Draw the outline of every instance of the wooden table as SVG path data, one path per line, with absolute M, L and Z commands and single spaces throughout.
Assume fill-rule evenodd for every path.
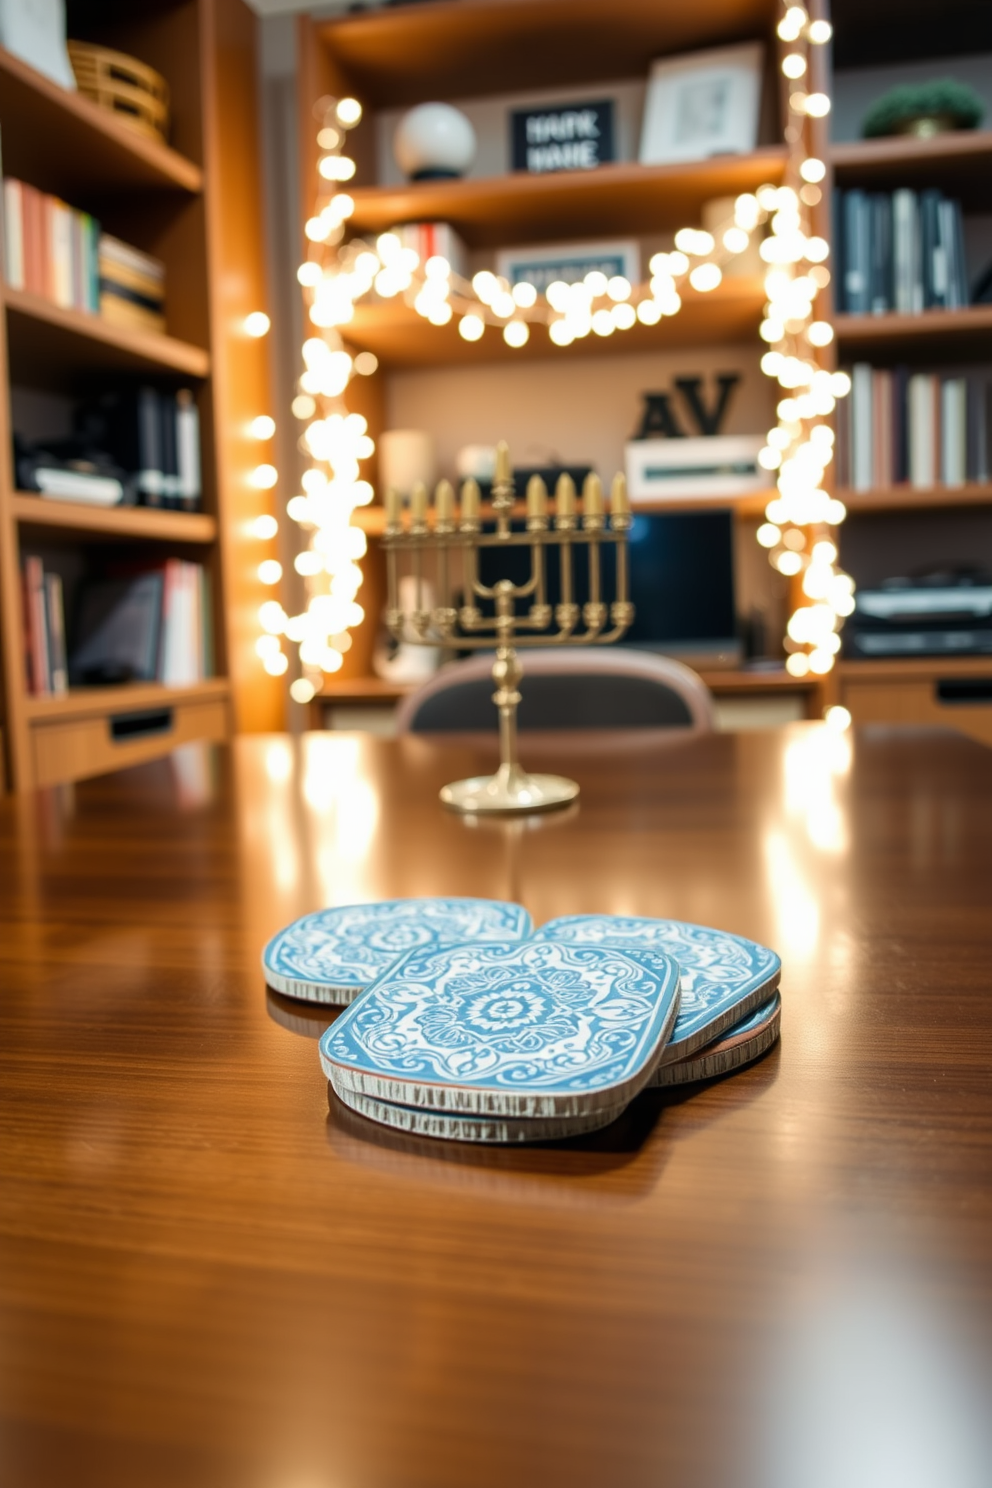
M 117 776 L 0 803 L 0 1480 L 5 1488 L 533 1488 L 655 1488 L 699 1483 L 731 1488 L 969 1488 L 992 1481 L 987 1415 L 992 1261 L 992 752 L 950 731 L 867 730 L 852 741 L 814 723 L 676 744 L 623 736 L 552 754 L 529 742 L 528 764 L 572 769 L 584 793 L 570 813 L 522 822 L 476 824 L 445 814 L 434 799 L 442 782 L 486 764 L 484 748 L 336 735 L 242 739 L 230 751 L 197 746 Z M 664 915 L 717 924 L 775 945 L 784 957 L 782 1043 L 755 1067 L 702 1089 L 644 1096 L 607 1133 L 554 1148 L 480 1150 L 391 1135 L 329 1103 L 314 1041 L 321 1017 L 266 993 L 258 962 L 263 942 L 288 919 L 322 904 L 395 895 L 456 893 L 520 898 L 538 921 L 575 910 Z

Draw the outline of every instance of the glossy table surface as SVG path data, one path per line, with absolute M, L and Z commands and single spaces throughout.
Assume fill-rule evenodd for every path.
M 950 731 L 869 730 L 852 737 L 800 723 L 777 732 L 666 742 L 653 735 L 590 739 L 555 751 L 528 740 L 527 764 L 573 772 L 583 789 L 575 808 L 524 822 L 477 823 L 446 814 L 435 799 L 443 782 L 488 767 L 487 749 L 464 741 L 382 740 L 332 734 L 239 740 L 231 750 L 192 747 L 149 767 L 0 804 L 0 1481 L 4 1488 L 491 1488 L 632 1488 L 712 1484 L 736 1488 L 988 1488 L 992 1293 L 992 752 Z M 538 921 L 585 910 L 670 916 L 721 926 L 772 944 L 784 958 L 782 1042 L 754 1067 L 700 1088 L 643 1095 L 613 1129 L 559 1146 L 483 1150 L 389 1134 L 331 1102 L 316 1057 L 322 1014 L 266 993 L 258 961 L 263 942 L 283 923 L 320 905 L 412 894 L 467 894 L 520 899 Z

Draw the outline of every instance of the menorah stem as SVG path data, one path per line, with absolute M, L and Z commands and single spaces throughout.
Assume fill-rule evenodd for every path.
M 522 675 L 522 669 L 514 647 L 500 644 L 497 649 L 496 659 L 493 665 L 492 676 L 497 689 L 493 699 L 499 711 L 499 728 L 501 773 L 514 771 L 518 765 L 517 752 L 517 711 L 521 698 L 517 687 Z

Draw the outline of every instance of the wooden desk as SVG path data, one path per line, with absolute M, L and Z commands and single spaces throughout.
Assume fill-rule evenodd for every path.
M 774 733 L 715 736 L 689 745 L 625 739 L 551 758 L 529 747 L 528 764 L 573 769 L 584 793 L 570 814 L 511 824 L 473 825 L 438 808 L 437 787 L 487 761 L 470 747 L 334 735 L 240 740 L 231 751 L 197 746 L 127 773 L 0 803 L 0 1478 L 5 1488 L 558 1488 L 776 1488 L 992 1481 L 986 1425 L 992 1292 L 992 752 L 952 732 L 868 730 L 852 742 L 812 723 Z M 313 1038 L 321 1019 L 264 993 L 261 945 L 284 921 L 324 903 L 422 892 L 519 897 L 539 921 L 574 910 L 668 915 L 718 924 L 776 945 L 784 956 L 782 1044 L 752 1069 L 695 1091 L 643 1096 L 612 1130 L 559 1147 L 482 1151 L 386 1134 L 329 1103 Z

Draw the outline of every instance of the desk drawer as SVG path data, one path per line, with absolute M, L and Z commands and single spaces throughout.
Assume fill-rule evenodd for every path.
M 159 756 L 184 743 L 200 740 L 220 741 L 228 737 L 228 708 L 224 698 L 178 702 L 87 717 L 48 721 L 37 720 L 32 723 L 32 750 L 35 784 L 40 786 L 75 780 L 120 769 Z
M 872 679 L 845 679 L 842 684 L 842 701 L 849 709 L 855 722 L 939 724 L 955 728 L 987 744 L 992 744 L 992 673 L 987 677 L 942 676 L 935 672 L 934 676 L 904 680 Z

